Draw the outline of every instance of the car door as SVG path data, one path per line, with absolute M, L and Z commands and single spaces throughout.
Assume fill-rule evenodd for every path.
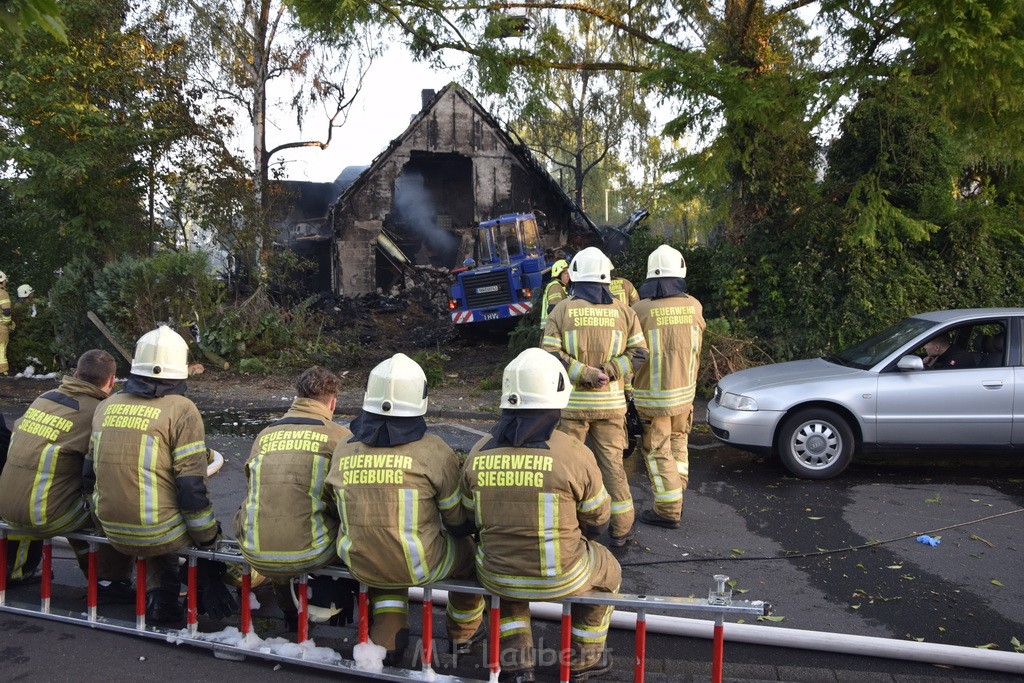
M 997 367 L 963 368 L 915 371 L 890 370 L 880 374 L 878 382 L 876 436 L 878 443 L 893 445 L 927 444 L 946 445 L 1010 445 L 1015 423 L 1013 417 L 1015 386 L 1014 377 L 1015 369 L 1004 364 Z

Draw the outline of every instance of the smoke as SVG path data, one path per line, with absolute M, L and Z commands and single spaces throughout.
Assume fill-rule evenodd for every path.
M 431 193 L 422 174 L 416 171 L 402 173 L 395 181 L 394 207 L 397 220 L 405 233 L 420 238 L 431 251 L 445 265 L 450 265 L 461 242 L 456 236 L 438 227 L 436 222 L 437 210 Z

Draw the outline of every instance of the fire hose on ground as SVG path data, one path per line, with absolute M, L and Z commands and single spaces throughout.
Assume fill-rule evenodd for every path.
M 1024 654 L 949 645 L 875 637 L 746 624 L 731 623 L 725 635 L 726 641 L 750 644 L 805 649 L 828 653 L 857 655 L 1024 674 Z M 653 633 L 707 639 L 714 638 L 714 622 L 692 618 L 656 615 L 646 615 L 646 631 Z M 554 621 L 561 620 L 562 605 L 545 602 L 530 603 L 532 617 Z M 636 630 L 637 615 L 629 612 L 614 612 L 610 627 L 627 630 Z M 447 604 L 447 591 L 434 589 L 432 593 L 434 604 Z M 409 599 L 422 601 L 422 589 L 412 587 Z

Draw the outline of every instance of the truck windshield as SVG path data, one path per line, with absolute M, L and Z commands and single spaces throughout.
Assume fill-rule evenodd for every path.
M 499 260 L 496 253 L 494 235 L 491 227 L 480 227 L 478 230 L 478 236 L 477 247 L 478 251 L 477 258 L 478 263 L 482 265 L 496 262 Z
M 541 247 L 539 233 L 537 223 L 533 217 L 527 219 L 523 219 L 518 222 L 520 230 L 520 237 L 521 245 L 524 257 L 537 257 L 541 255 Z

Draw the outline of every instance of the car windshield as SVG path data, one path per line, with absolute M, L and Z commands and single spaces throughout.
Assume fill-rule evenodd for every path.
M 868 369 L 922 333 L 935 326 L 934 322 L 916 318 L 908 318 L 887 328 L 875 335 L 847 349 L 840 352 L 833 357 L 826 357 L 828 361 L 861 369 Z

